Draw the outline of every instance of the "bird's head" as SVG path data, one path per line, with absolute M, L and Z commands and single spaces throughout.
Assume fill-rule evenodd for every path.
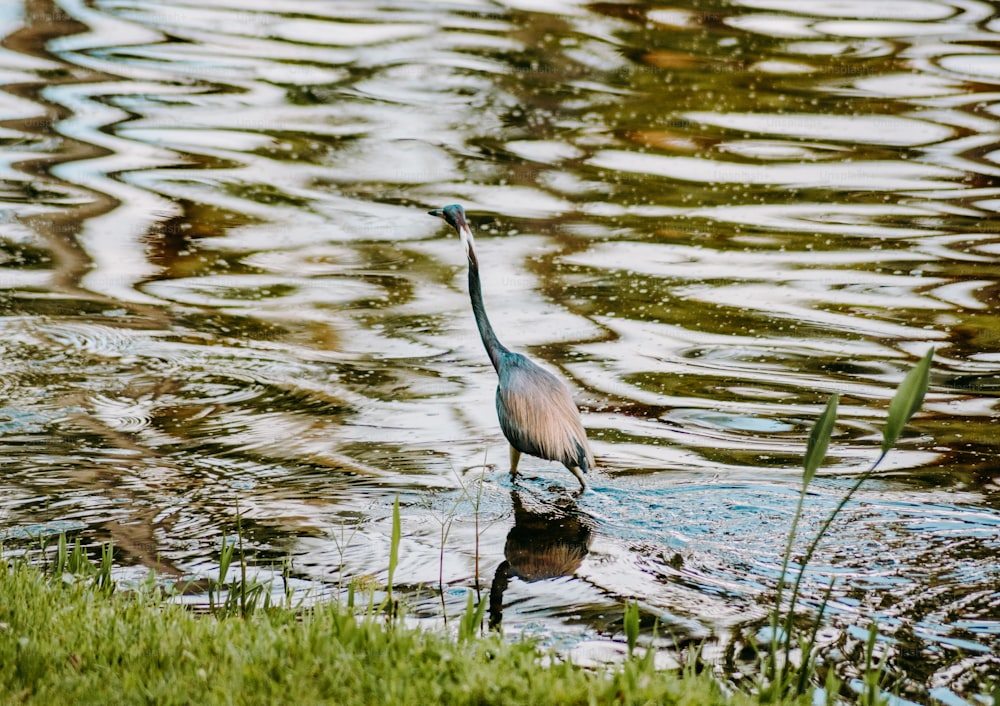
M 452 204 L 441 209 L 437 209 L 429 211 L 429 215 L 435 216 L 441 218 L 451 225 L 459 235 L 467 253 L 469 260 L 478 265 L 474 248 L 474 239 L 465 217 L 465 212 L 462 206 L 457 204 Z

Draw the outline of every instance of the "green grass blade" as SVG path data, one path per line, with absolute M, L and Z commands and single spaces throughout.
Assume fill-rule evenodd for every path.
M 639 633 L 639 624 L 640 626 L 638 604 L 634 602 L 626 604 L 623 623 L 627 642 L 629 657 L 633 655 L 636 646 Z
M 931 347 L 916 366 L 905 377 L 889 406 L 888 419 L 883 433 L 882 454 L 885 455 L 898 439 L 905 425 L 922 404 L 929 382 L 930 365 L 935 351 Z
M 101 561 L 99 569 L 97 571 L 97 580 L 99 588 L 108 595 L 114 592 L 116 585 L 112 577 L 112 572 L 114 550 L 113 541 L 109 541 L 101 547 Z
M 229 542 L 226 533 L 223 532 L 220 551 L 219 572 L 219 585 L 225 584 L 235 548 L 235 543 Z
M 60 576 L 67 571 L 67 542 L 65 533 L 60 533 L 58 539 L 56 556 L 53 574 L 56 576 Z
M 392 525 L 390 550 L 388 570 L 388 585 L 387 590 L 388 596 L 388 600 L 391 610 L 394 577 L 395 571 L 398 564 L 398 556 L 401 537 L 401 526 L 399 506 L 399 499 L 397 494 L 393 507 Z
M 281 575 L 283 584 L 283 591 L 285 602 L 285 610 L 291 610 L 293 603 L 294 588 L 291 584 L 291 574 L 292 568 L 290 555 L 286 555 L 283 559 L 282 564 L 282 571 Z M 338 601 L 339 599 L 339 590 L 338 592 Z
M 820 628 L 836 582 L 836 577 L 831 577 L 813 623 L 810 634 L 802 650 L 801 666 L 799 667 L 795 693 L 797 695 L 805 694 L 808 687 L 808 680 L 814 673 L 815 645 Z
M 890 405 L 889 423 L 884 433 L 884 439 L 888 441 L 888 445 L 884 442 L 880 456 L 852 485 L 842 496 L 836 506 L 829 514 L 807 547 L 801 562 L 801 567 L 792 589 L 789 611 L 785 621 L 786 634 L 790 635 L 794 612 L 800 593 L 801 584 L 805 571 L 821 541 L 826 535 L 832 524 L 856 492 L 873 474 L 901 432 L 903 426 L 921 405 L 928 385 L 930 364 L 933 354 L 933 347 L 923 357 L 916 367 L 906 375 Z M 780 586 L 776 608 L 780 606 Z M 894 424 L 898 425 L 893 432 L 888 428 Z M 783 566 L 781 579 L 784 580 L 785 571 Z
M 794 543 L 801 518 L 808 486 L 825 457 L 836 418 L 839 395 L 834 394 L 812 428 L 807 444 L 807 449 L 804 464 L 803 482 L 796 508 L 786 542 L 775 600 L 770 622 L 770 648 L 766 662 L 765 675 L 770 681 L 775 678 L 779 642 L 783 643 L 783 648 L 786 654 L 790 651 L 791 646 L 797 590 L 793 594 L 787 614 L 781 620 L 782 600 Z M 787 659 L 778 678 L 779 684 L 784 681 L 788 664 Z M 796 578 L 796 590 L 805 567 L 803 563 Z M 779 622 L 783 624 L 783 630 L 779 632 Z
M 239 552 L 239 562 L 240 576 L 238 593 L 239 597 L 239 606 L 241 615 L 245 618 L 247 615 L 247 591 L 246 558 L 244 549 L 241 516 L 237 497 L 236 504 L 237 534 L 237 540 Z
M 68 562 L 68 568 L 71 573 L 77 575 L 90 575 L 94 573 L 93 568 L 82 546 L 79 536 L 73 544 L 73 548 L 69 555 Z
M 477 626 L 481 626 L 483 622 L 484 617 L 486 608 L 488 604 L 488 598 L 480 598 L 476 608 L 476 616 L 475 621 Z
M 881 662 L 878 666 L 874 664 L 874 650 L 877 639 L 878 632 L 876 624 L 872 623 L 870 627 L 865 649 L 865 667 L 863 675 L 863 690 L 858 703 L 867 706 L 880 706 L 883 702 L 880 692 Z
M 825 409 L 813 427 L 808 440 L 804 463 L 803 486 L 808 486 L 825 457 L 834 426 L 839 400 L 839 394 L 834 394 L 828 402 Z
M 220 598 L 227 583 L 228 572 L 231 564 L 235 547 L 235 542 L 229 542 L 225 531 L 223 531 L 220 550 L 219 569 L 219 579 L 209 581 L 210 591 L 209 595 L 210 601 L 210 606 L 213 612 L 215 611 L 215 603 L 212 590 L 213 586 Z M 228 610 L 230 597 L 227 593 L 227 598 L 223 606 L 223 610 Z
M 474 601 L 473 591 L 469 591 L 467 597 L 467 602 L 466 609 L 460 620 L 459 627 L 459 641 L 464 642 L 471 641 L 478 635 L 479 629 L 482 624 L 485 608 L 488 602 L 481 599 L 477 605 Z

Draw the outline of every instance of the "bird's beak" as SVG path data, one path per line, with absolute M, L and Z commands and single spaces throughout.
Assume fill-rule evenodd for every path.
M 436 209 L 429 211 L 428 214 L 436 217 L 443 218 L 444 216 L 443 210 L 439 209 Z

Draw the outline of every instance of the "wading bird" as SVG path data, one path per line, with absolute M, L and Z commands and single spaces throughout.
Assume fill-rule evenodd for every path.
M 496 399 L 496 407 L 501 428 L 510 445 L 510 473 L 514 477 L 522 453 L 564 464 L 578 479 L 582 488 L 587 487 L 583 474 L 594 466 L 594 459 L 577 408 L 565 383 L 524 356 L 509 350 L 499 342 L 485 311 L 473 235 L 466 221 L 464 209 L 459 205 L 450 205 L 428 213 L 443 219 L 457 231 L 467 254 L 469 265 L 469 289 L 472 308 L 482 341 L 499 378 Z

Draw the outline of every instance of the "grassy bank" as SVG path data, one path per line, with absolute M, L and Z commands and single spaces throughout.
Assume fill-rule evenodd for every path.
M 281 608 L 260 610 L 245 618 L 195 614 L 161 599 L 153 591 L 107 593 L 91 582 L 68 582 L 19 561 L 0 568 L 0 702 L 46 704 L 328 703 L 333 704 L 680 704 L 757 703 L 745 695 L 726 697 L 710 677 L 657 672 L 641 660 L 630 661 L 620 669 L 595 672 L 563 664 L 540 666 L 538 649 L 526 642 L 506 642 L 494 636 L 461 641 L 449 636 L 385 624 L 384 618 L 355 618 L 330 603 L 298 612 Z

